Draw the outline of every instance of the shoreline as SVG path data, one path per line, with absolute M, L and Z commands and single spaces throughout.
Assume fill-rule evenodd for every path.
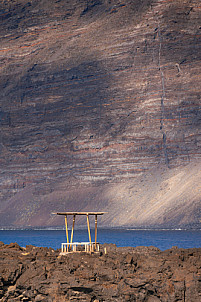
M 104 229 L 100 228 L 98 231 L 98 237 L 97 239 L 100 244 L 107 243 L 113 243 L 120 247 L 125 247 L 129 246 L 133 247 L 142 246 L 155 246 L 163 251 L 172 247 L 173 246 L 177 246 L 180 248 L 197 248 L 201 247 L 200 237 L 201 231 L 199 230 L 156 230 L 110 229 Z M 25 246 L 30 244 L 36 246 L 50 247 L 56 249 L 61 247 L 61 243 L 66 241 L 66 231 L 63 229 L 56 230 L 48 229 L 26 229 L 21 230 L 0 230 L 0 240 L 7 244 L 13 242 L 17 242 L 20 246 Z M 74 241 L 78 242 L 87 241 L 89 240 L 88 233 L 86 228 L 82 229 L 75 229 L 74 236 Z M 94 239 L 95 231 L 92 227 L 91 230 L 92 242 Z
M 184 228 L 179 227 L 171 228 L 166 227 L 168 228 L 163 227 L 159 228 L 157 227 L 153 228 L 149 227 L 145 228 L 145 227 L 140 228 L 138 227 L 112 227 L 106 226 L 108 227 L 100 226 L 99 225 L 99 230 L 118 230 L 137 231 L 201 231 L 201 229 L 200 227 Z M 46 231 L 44 230 L 51 231 L 60 231 L 65 230 L 65 227 L 64 226 L 52 227 L 31 227 L 27 226 L 23 227 L 15 227 L 9 226 L 11 227 L 2 227 L 4 226 L 0 227 L 0 231 L 7 231 L 11 230 L 16 231 L 24 231 L 28 230 L 39 231 Z M 82 226 L 75 227 L 75 230 L 87 230 L 87 227 L 84 225 Z M 94 228 L 95 227 L 91 226 L 91 229 L 94 230 Z

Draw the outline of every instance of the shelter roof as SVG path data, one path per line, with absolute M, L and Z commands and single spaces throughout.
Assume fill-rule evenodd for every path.
M 53 213 L 51 214 L 62 215 L 102 215 L 108 212 L 55 212 L 57 213 Z

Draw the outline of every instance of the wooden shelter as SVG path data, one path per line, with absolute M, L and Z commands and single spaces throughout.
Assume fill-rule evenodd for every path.
M 61 248 L 61 253 L 67 253 L 71 251 L 75 252 L 77 251 L 77 247 L 82 246 L 84 246 L 84 251 L 86 252 L 90 252 L 99 251 L 99 244 L 97 241 L 97 221 L 98 215 L 102 215 L 106 213 L 107 212 L 57 212 L 52 214 L 61 215 L 65 216 L 65 220 L 66 236 L 67 241 L 66 243 L 62 243 Z M 87 219 L 88 234 L 89 238 L 89 242 L 73 242 L 73 238 L 75 223 L 75 219 L 77 215 L 85 215 Z M 90 228 L 89 217 L 90 215 L 94 215 L 95 219 L 95 240 L 96 241 L 92 242 L 91 237 L 91 232 Z M 73 216 L 73 221 L 70 240 L 69 241 L 68 224 L 68 219 L 67 219 L 69 215 Z

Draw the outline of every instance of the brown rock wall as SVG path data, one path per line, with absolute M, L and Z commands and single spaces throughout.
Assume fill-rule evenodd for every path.
M 50 1 L 19 1 L 13 2 L 5 1 L 1 2 L 1 44 L 0 55 L 1 69 L 0 73 L 1 123 L 1 196 L 3 213 L 8 211 L 12 202 L 11 198 L 22 191 L 26 197 L 25 187 L 34 187 L 44 195 L 58 186 L 63 187 L 64 192 L 78 185 L 87 186 L 133 181 L 157 166 L 172 169 L 200 160 L 200 40 L 200 7 L 198 1 L 177 1 L 110 1 Z M 42 196 L 36 201 L 41 204 Z

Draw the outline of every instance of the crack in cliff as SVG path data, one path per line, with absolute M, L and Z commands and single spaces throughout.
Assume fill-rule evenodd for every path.
M 165 162 L 168 168 L 170 168 L 169 161 L 168 153 L 167 148 L 167 137 L 166 133 L 164 129 L 165 108 L 164 106 L 165 94 L 165 79 L 163 71 L 161 65 L 161 57 L 162 39 L 160 25 L 160 23 L 158 19 L 158 17 L 156 14 L 157 23 L 157 27 L 155 30 L 158 34 L 159 45 L 158 56 L 158 67 L 160 74 L 162 88 L 161 103 L 161 116 L 160 125 L 161 123 L 160 129 L 162 133 L 163 149 L 164 150 Z

